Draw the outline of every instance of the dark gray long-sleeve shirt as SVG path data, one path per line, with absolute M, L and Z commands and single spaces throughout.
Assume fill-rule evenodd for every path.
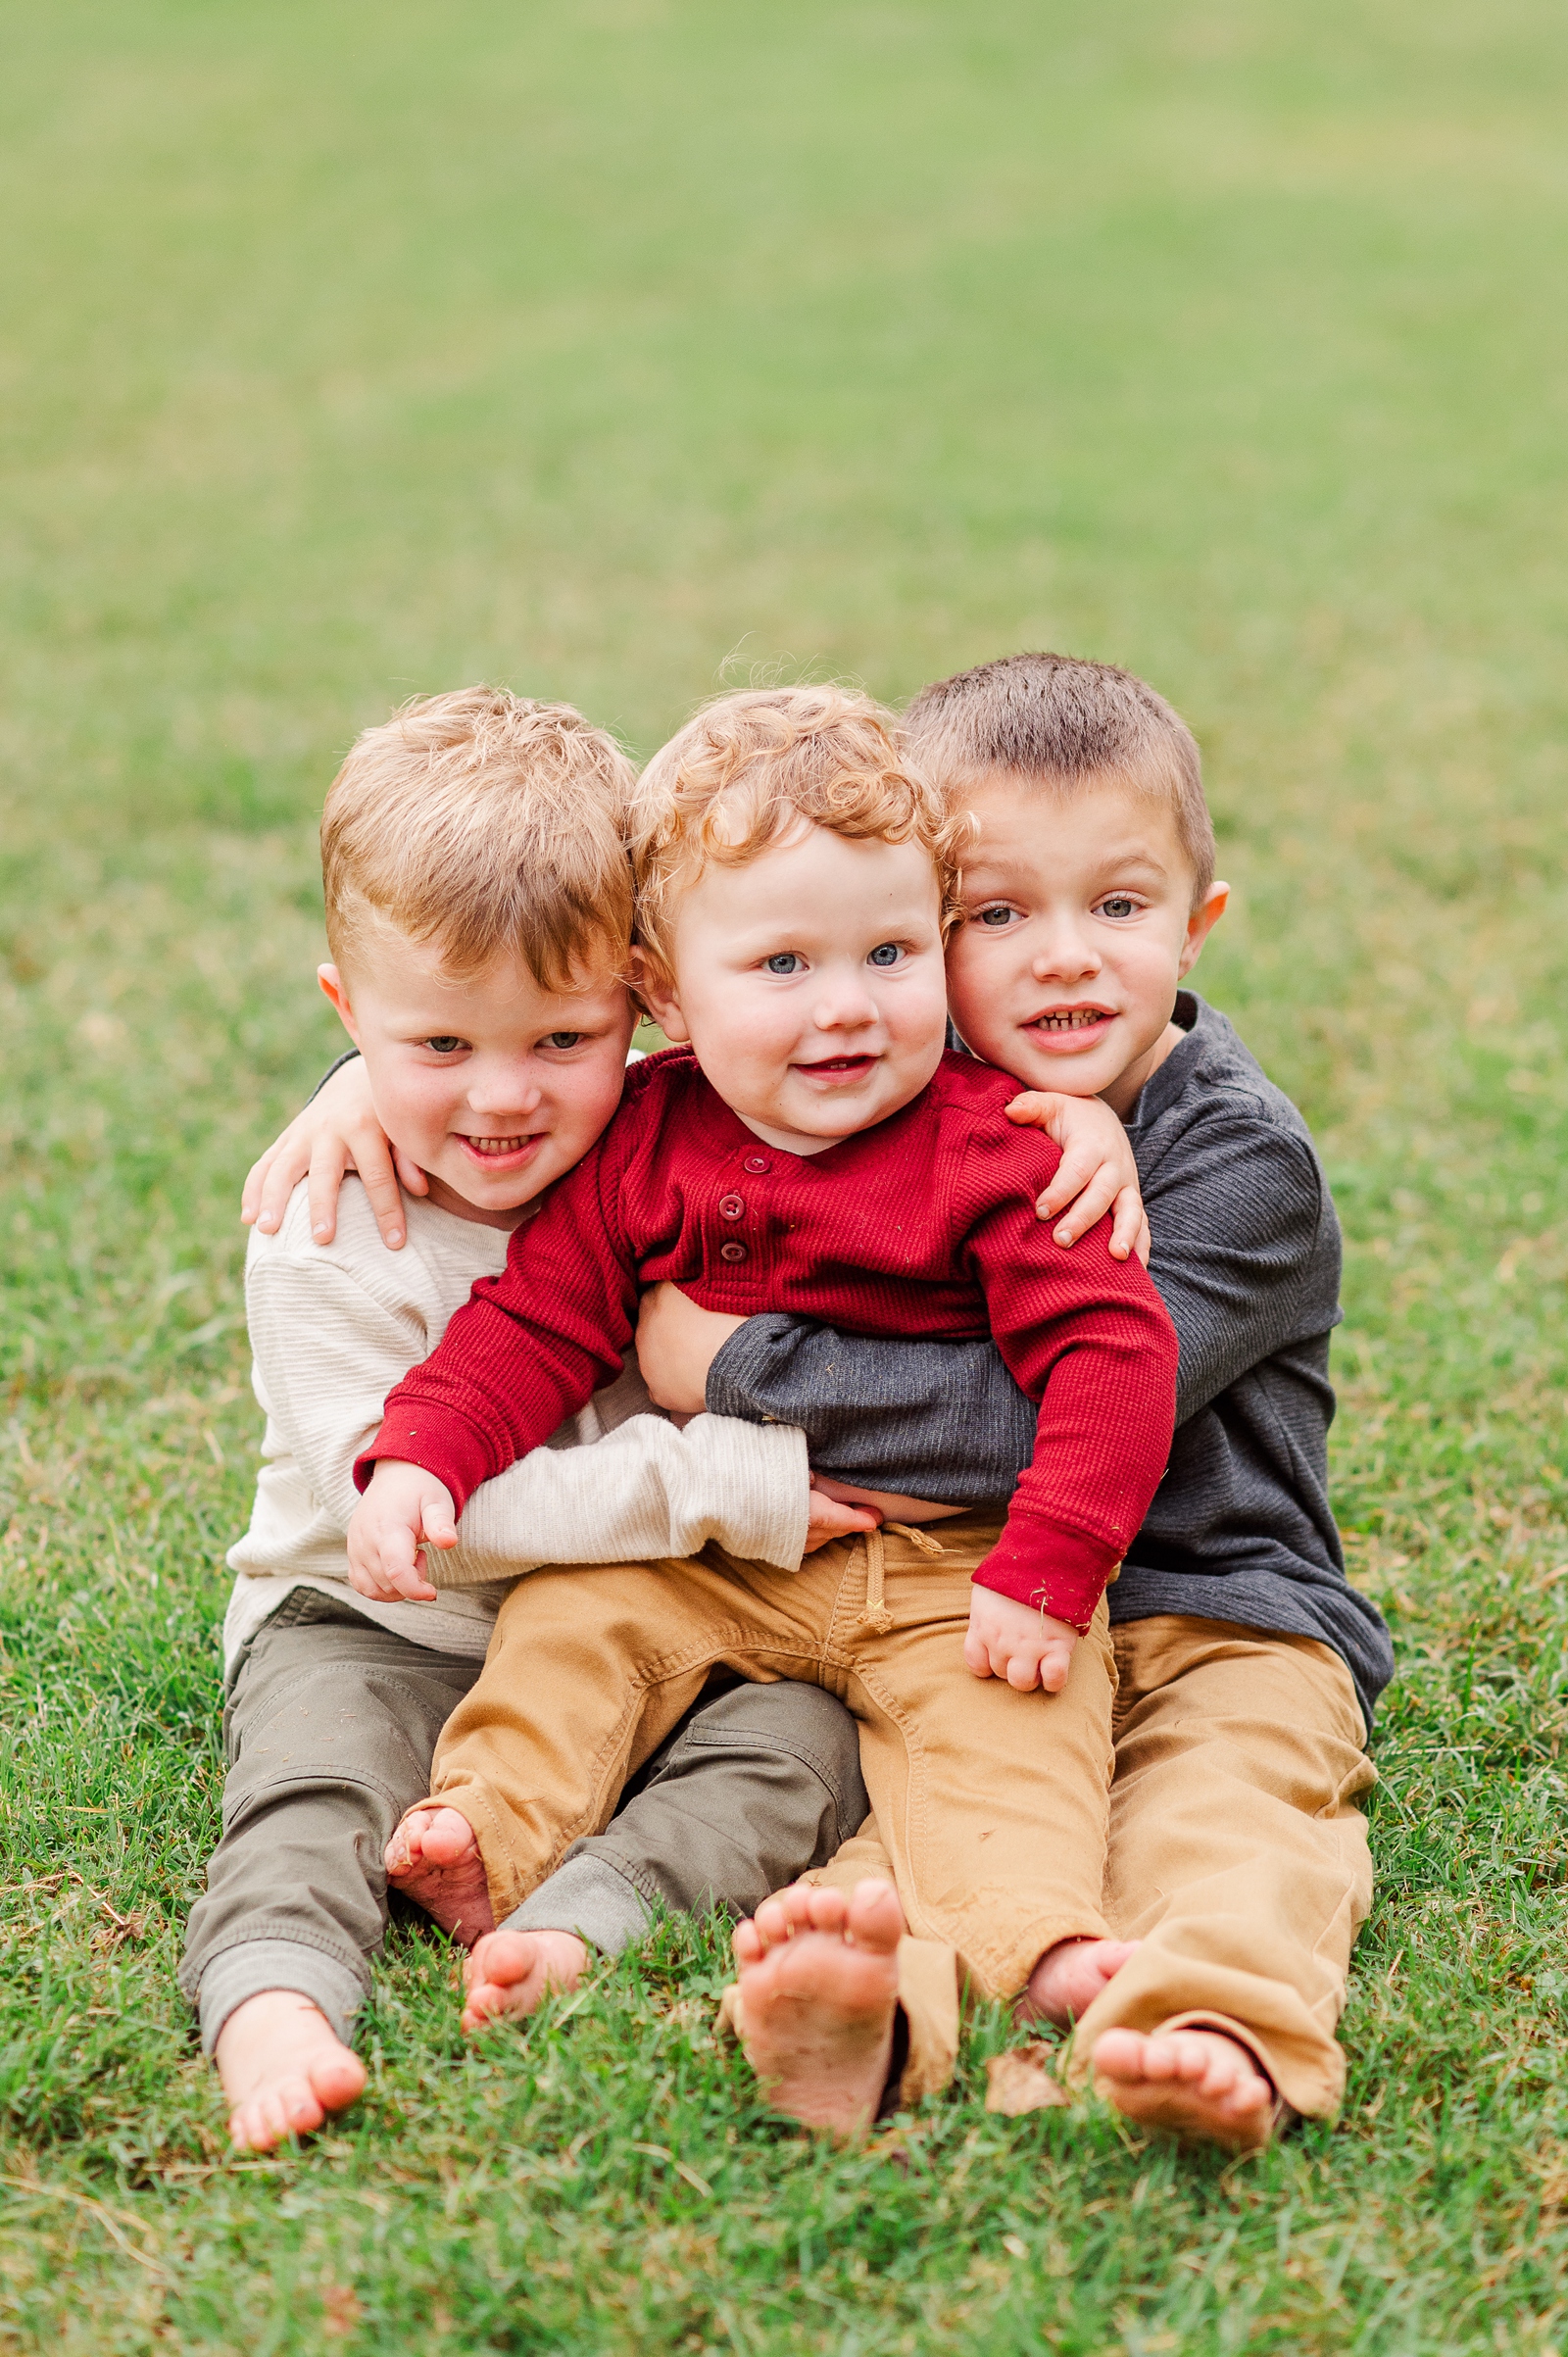
M 1394 1667 L 1390 1637 L 1375 1607 L 1348 1585 L 1327 1490 L 1327 1436 L 1335 1405 L 1328 1370 L 1330 1332 L 1339 1319 L 1340 1233 L 1328 1187 L 1302 1115 L 1266 1076 L 1223 1014 L 1183 991 L 1174 1018 L 1187 1035 L 1144 1087 L 1129 1128 L 1153 1238 L 1151 1270 L 1179 1335 L 1178 1424 L 1169 1463 L 1148 1518 L 1107 1596 L 1113 1623 L 1178 1612 L 1328 1643 L 1350 1668 L 1367 1719 Z M 706 1390 L 710 1411 L 804 1427 L 817 1470 L 848 1482 L 956 1504 L 1004 1503 L 1032 1453 L 1038 1415 L 990 1343 L 886 1342 L 766 1313 L 753 1316 L 715 1355 Z

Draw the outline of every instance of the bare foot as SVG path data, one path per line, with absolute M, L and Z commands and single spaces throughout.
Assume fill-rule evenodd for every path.
M 454 1809 L 434 1805 L 412 1812 L 398 1827 L 385 1850 L 384 1861 L 390 1884 L 426 1912 L 454 1940 L 468 1948 L 495 1927 L 487 1881 L 475 1836 L 467 1821 Z
M 465 1968 L 466 2002 L 461 2026 L 471 2034 L 497 2018 L 531 2015 L 551 1989 L 569 1990 L 576 1987 L 590 1959 L 587 1945 L 575 1935 L 560 1931 L 519 1932 L 501 1929 L 486 1934 L 475 1946 Z
M 339 2040 L 323 2014 L 300 1991 L 274 1990 L 258 1993 L 239 2005 L 223 2024 L 215 2048 L 215 2060 L 230 2106 L 229 2132 L 239 2149 L 270 2150 L 291 2136 L 308 2136 L 320 2128 L 327 2116 L 347 2108 L 363 2093 L 367 2072 L 358 2057 Z
M 1215 2142 L 1239 2152 L 1259 2149 L 1271 2140 L 1276 2123 L 1277 2095 L 1247 2048 L 1216 2031 L 1190 2029 L 1150 2036 L 1124 2029 L 1107 2030 L 1096 2043 L 1092 2057 L 1100 2089 L 1130 2119 L 1185 2137 Z
M 1020 2010 L 1030 2018 L 1042 2018 L 1062 2029 L 1079 2019 L 1134 1952 L 1139 1942 L 1072 1938 L 1058 1942 L 1038 1960 L 1028 1983 Z
M 797 1885 L 763 1902 L 754 1919 L 739 1925 L 734 1936 L 746 2053 L 773 2108 L 808 2126 L 848 2138 L 865 2131 L 877 2117 L 891 2059 L 897 1996 L 897 1947 L 906 1926 L 893 1885 L 883 1880 L 864 1880 L 848 1895 L 842 1890 Z

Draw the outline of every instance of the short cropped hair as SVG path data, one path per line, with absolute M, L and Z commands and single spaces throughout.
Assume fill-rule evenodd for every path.
M 1169 803 L 1183 851 L 1194 872 L 1195 905 L 1213 881 L 1216 844 L 1203 791 L 1200 749 L 1190 729 L 1170 705 L 1143 680 L 1113 665 L 1048 653 L 1022 653 L 989 663 L 927 687 L 916 696 L 906 714 L 906 728 L 915 756 L 942 788 L 950 804 L 988 772 L 1009 769 L 1062 793 L 1080 785 L 1114 778 Z
M 519 957 L 544 990 L 568 989 L 611 959 L 623 964 L 630 938 L 633 893 L 622 829 L 635 769 L 619 745 L 566 705 L 524 700 L 504 689 L 474 686 L 409 702 L 387 722 L 364 731 L 349 752 L 326 798 L 320 831 L 326 928 L 331 957 L 346 968 L 374 938 L 391 932 L 438 950 L 444 967 L 458 977 L 479 972 L 503 953 Z
M 629 837 L 637 882 L 638 937 L 666 971 L 670 969 L 672 902 L 710 863 L 747 864 L 804 819 L 848 839 L 916 843 L 930 855 L 938 875 L 944 933 L 958 915 L 958 850 L 971 831 L 967 817 L 948 813 L 938 793 L 909 760 L 896 716 L 858 692 L 826 684 L 769 688 L 725 694 L 706 706 L 650 761 L 634 793 Z

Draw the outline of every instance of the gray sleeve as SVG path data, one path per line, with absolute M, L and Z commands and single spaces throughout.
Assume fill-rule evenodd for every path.
M 1013 1381 L 995 1346 L 989 1342 L 940 1343 L 860 1337 L 774 1312 L 753 1315 L 720 1349 L 710 1369 L 706 1396 L 709 1411 L 746 1420 L 794 1424 L 806 1432 L 812 1468 L 834 1479 L 954 1505 L 1005 1503 L 1020 1472 L 1031 1460 L 1039 1410 Z
M 1177 1422 L 1185 1422 L 1284 1345 L 1329 1329 L 1337 1321 L 1341 1241 L 1331 1200 L 1310 1144 L 1245 1108 L 1228 1117 L 1212 1108 L 1185 1134 L 1180 1148 L 1146 1179 L 1145 1197 L 1153 1242 L 1150 1272 L 1175 1324 L 1179 1342 Z

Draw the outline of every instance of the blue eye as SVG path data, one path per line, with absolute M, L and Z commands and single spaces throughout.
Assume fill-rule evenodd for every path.
M 869 953 L 868 962 L 877 967 L 886 968 L 898 964 L 902 956 L 902 952 L 898 944 L 889 942 L 879 945 Z
M 458 1037 L 446 1036 L 427 1037 L 422 1043 L 430 1051 L 439 1055 L 449 1055 L 459 1050 L 464 1043 Z
M 1112 918 L 1123 918 L 1136 913 L 1137 905 L 1130 895 L 1118 894 L 1107 897 L 1101 905 L 1101 911 Z
M 791 975 L 801 968 L 803 961 L 797 953 L 780 953 L 770 956 L 765 961 L 765 970 L 772 974 L 783 975 Z
M 541 1044 L 548 1049 L 559 1051 L 566 1051 L 578 1045 L 585 1035 L 575 1031 L 559 1031 L 548 1036 Z

